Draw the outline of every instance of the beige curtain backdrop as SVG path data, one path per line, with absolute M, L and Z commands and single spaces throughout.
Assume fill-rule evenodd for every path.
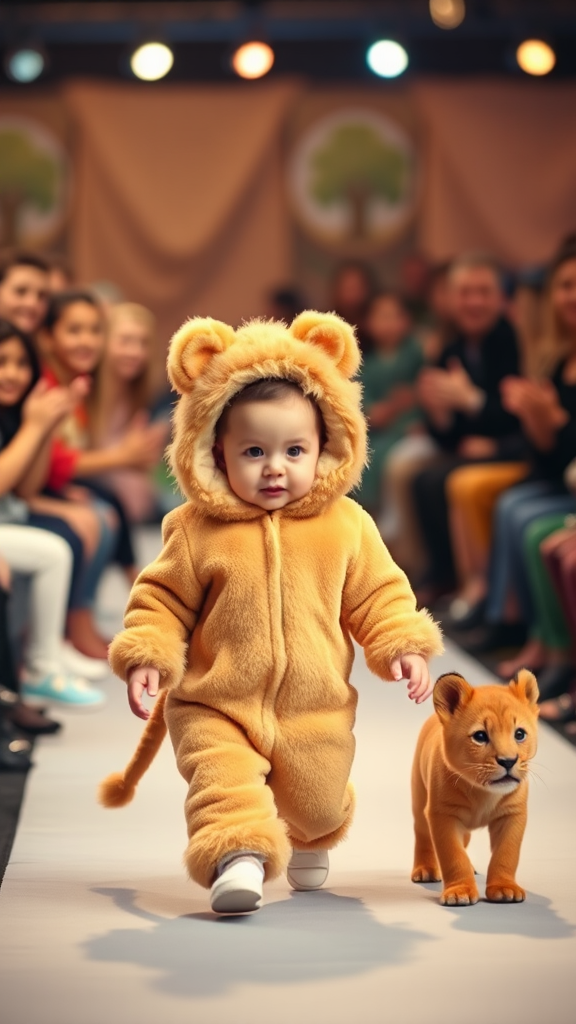
M 165 340 L 188 315 L 211 315 L 236 324 L 244 317 L 262 313 L 266 288 L 290 281 L 290 227 L 284 192 L 281 133 L 287 112 L 299 92 L 298 84 L 283 82 L 265 84 L 203 87 L 73 84 L 66 88 L 65 98 L 77 126 L 75 166 L 76 196 L 72 230 L 72 257 L 78 277 L 85 282 L 107 279 L 117 283 L 128 298 L 151 307 L 158 317 L 160 337 Z
M 424 192 L 418 234 L 424 250 L 440 260 L 470 248 L 487 250 L 511 265 L 525 265 L 547 260 L 564 234 L 576 230 L 576 85 L 569 83 L 522 81 L 425 81 L 414 86 L 414 95 L 425 134 Z

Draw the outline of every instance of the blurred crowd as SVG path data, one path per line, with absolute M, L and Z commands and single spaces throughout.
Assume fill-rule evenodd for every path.
M 576 463 L 576 236 L 565 239 L 548 266 L 514 275 L 487 254 L 470 253 L 436 266 L 416 252 L 402 260 L 394 287 L 383 288 L 369 268 L 354 260 L 337 267 L 327 306 L 356 326 L 363 357 L 361 376 L 372 458 L 355 497 L 375 519 L 394 557 L 409 576 L 420 604 L 431 608 L 471 653 L 493 658 L 494 671 L 507 680 L 523 665 L 538 673 L 542 716 L 573 735 L 576 731 Z M 0 268 L 0 770 L 24 770 L 30 764 L 30 736 L 57 731 L 60 725 L 36 706 L 40 703 L 97 708 L 104 700 L 97 683 L 106 673 L 107 637 L 100 636 L 93 611 L 98 585 L 106 566 L 117 563 L 131 584 L 137 573 L 132 533 L 136 523 L 157 522 L 177 501 L 162 457 L 169 437 L 171 400 L 163 368 L 164 339 L 157 340 L 153 314 L 105 282 L 78 289 L 65 266 L 33 254 L 15 252 Z M 290 322 L 307 304 L 297 290 L 286 285 L 264 296 L 262 314 Z M 17 582 L 27 580 L 26 600 L 19 600 Z

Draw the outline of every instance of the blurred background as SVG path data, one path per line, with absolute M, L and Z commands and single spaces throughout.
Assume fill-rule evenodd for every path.
M 400 287 L 415 305 L 422 302 L 431 267 L 468 250 L 488 251 L 513 272 L 544 263 L 576 221 L 576 9 L 572 0 L 303 0 L 180 2 L 18 2 L 0 3 L 0 237 L 2 246 L 32 249 L 50 257 L 75 284 L 104 283 L 104 292 L 145 304 L 157 316 L 161 346 L 187 315 L 208 314 L 235 323 L 254 314 L 287 313 L 296 305 L 334 307 L 334 274 L 343 261 L 361 261 L 378 285 Z

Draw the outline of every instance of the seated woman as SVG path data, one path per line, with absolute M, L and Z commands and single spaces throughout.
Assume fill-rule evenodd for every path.
M 4 612 L 10 571 L 32 577 L 31 616 L 25 653 L 26 692 L 62 703 L 89 706 L 102 703 L 102 695 L 86 685 L 85 681 L 66 671 L 67 655 L 62 641 L 73 566 L 73 551 L 58 522 L 37 524 L 23 496 L 28 488 L 41 485 L 47 471 L 52 433 L 73 407 L 82 390 L 82 382 L 50 391 L 40 382 L 35 354 L 29 339 L 10 323 L 0 320 L 0 551 L 7 566 L 3 589 Z M 49 731 L 37 721 L 35 731 Z M 22 723 L 26 718 L 24 711 L 16 709 Z M 4 651 L 4 670 L 11 675 Z M 3 685 L 14 688 L 5 678 Z M 78 656 L 81 666 L 86 661 Z
M 111 308 L 108 317 L 108 328 L 103 358 L 96 372 L 94 386 L 88 405 L 89 417 L 90 449 L 105 451 L 116 446 L 134 426 L 147 427 L 155 395 L 153 373 L 155 319 L 148 309 L 135 303 L 121 303 Z M 97 480 L 120 499 L 129 521 L 133 523 L 145 521 L 153 517 L 157 509 L 156 489 L 149 470 L 145 467 L 127 467 L 110 470 L 101 474 Z M 157 437 L 159 445 L 164 446 L 169 435 L 169 421 L 166 416 L 150 428 L 149 436 Z
M 410 333 L 410 318 L 400 297 L 390 292 L 376 294 L 369 305 L 366 324 L 371 349 L 364 358 L 361 374 L 363 389 L 364 410 L 369 424 L 369 446 L 371 453 L 371 461 L 354 496 L 373 517 L 377 517 L 382 507 L 382 476 L 388 455 L 393 446 L 421 421 L 416 402 L 415 384 L 424 361 L 420 345 Z
M 159 428 L 132 421 L 122 437 L 107 449 L 91 449 L 89 413 L 86 401 L 81 400 L 62 425 L 52 451 L 51 470 L 48 483 L 53 497 L 40 499 L 44 502 L 57 498 L 88 502 L 97 510 L 100 518 L 101 536 L 110 538 L 108 557 L 119 562 L 131 582 L 137 574 L 129 526 L 121 499 L 104 489 L 97 478 L 112 470 L 128 468 L 148 469 L 158 462 L 164 441 L 158 438 Z M 93 377 L 103 356 L 105 340 L 104 323 L 99 305 L 89 292 L 71 291 L 52 296 L 43 330 L 42 345 L 49 361 L 43 375 L 50 387 L 66 385 L 78 376 Z M 106 645 L 95 633 L 91 608 L 79 609 L 69 627 L 76 645 L 89 644 L 91 651 L 99 647 L 105 651 Z

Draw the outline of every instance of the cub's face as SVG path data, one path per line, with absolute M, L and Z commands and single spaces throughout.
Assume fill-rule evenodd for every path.
M 537 749 L 537 707 L 538 691 L 535 677 L 525 669 L 507 686 L 487 686 L 473 689 L 462 677 L 455 674 L 440 677 L 434 691 L 434 705 L 443 727 L 445 756 L 450 766 L 473 785 L 502 794 L 514 792 L 526 777 L 529 763 Z

